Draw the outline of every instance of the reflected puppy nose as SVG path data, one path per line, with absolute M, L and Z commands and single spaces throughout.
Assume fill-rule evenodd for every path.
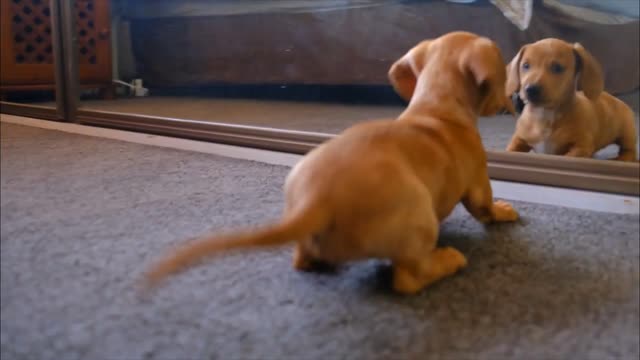
M 529 101 L 534 102 L 540 101 L 542 97 L 542 90 L 540 86 L 536 85 L 527 85 L 525 88 L 525 92 L 527 97 Z

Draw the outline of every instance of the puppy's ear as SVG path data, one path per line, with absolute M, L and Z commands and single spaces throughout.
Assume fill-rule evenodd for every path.
M 604 89 L 604 79 L 601 66 L 595 58 L 579 43 L 575 43 L 573 46 L 573 50 L 576 58 L 576 65 L 578 90 L 582 90 L 589 99 L 594 100 L 598 98 L 600 94 Z
M 394 89 L 405 101 L 410 102 L 416 86 L 418 76 L 423 66 L 425 57 L 429 47 L 430 41 L 424 41 L 413 48 L 407 53 L 393 64 L 388 72 L 388 77 Z
M 511 96 L 514 93 L 520 91 L 520 63 L 523 55 L 526 49 L 526 45 L 523 45 L 519 51 L 516 55 L 507 66 L 506 69 L 507 77 L 505 89 L 507 96 Z
M 506 96 L 505 87 L 506 77 L 505 68 L 505 64 L 499 49 L 494 43 L 486 39 L 479 39 L 474 46 L 469 48 L 460 59 L 461 70 L 471 74 L 479 93 L 478 113 L 483 116 L 493 115 L 504 109 L 513 114 L 515 112 L 510 96 Z

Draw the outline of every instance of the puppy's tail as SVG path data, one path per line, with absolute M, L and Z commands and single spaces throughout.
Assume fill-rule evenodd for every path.
M 213 255 L 234 249 L 264 247 L 273 246 L 299 240 L 321 231 L 327 226 L 328 216 L 320 209 L 307 209 L 286 215 L 280 222 L 260 230 L 226 235 L 205 237 L 195 241 L 184 244 L 174 252 L 157 263 L 144 275 L 143 284 L 144 289 L 150 289 L 156 286 L 163 280 L 169 276 L 187 268 Z

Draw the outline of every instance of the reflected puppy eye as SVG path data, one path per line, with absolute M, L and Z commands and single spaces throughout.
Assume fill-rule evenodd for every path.
M 556 74 L 560 74 L 564 72 L 565 70 L 564 66 L 561 65 L 557 63 L 552 63 L 550 69 L 552 73 Z
M 530 65 L 528 62 L 524 62 L 522 65 L 522 69 L 525 71 L 529 70 L 530 66 Z

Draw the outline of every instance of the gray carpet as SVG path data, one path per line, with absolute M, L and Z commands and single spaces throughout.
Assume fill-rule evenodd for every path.
M 390 267 L 376 260 L 347 266 L 336 275 L 301 274 L 290 269 L 290 248 L 225 256 L 173 279 L 149 301 L 136 297 L 132 283 L 149 262 L 173 244 L 206 231 L 259 224 L 278 217 L 282 203 L 281 185 L 288 169 L 283 167 L 3 124 L 1 132 L 1 359 L 222 359 L 580 359 L 637 359 L 639 354 L 639 216 L 614 215 L 516 202 L 523 219 L 520 223 L 483 228 L 459 207 L 442 227 L 441 243 L 457 247 L 470 257 L 470 268 L 414 297 L 403 298 L 390 293 Z

